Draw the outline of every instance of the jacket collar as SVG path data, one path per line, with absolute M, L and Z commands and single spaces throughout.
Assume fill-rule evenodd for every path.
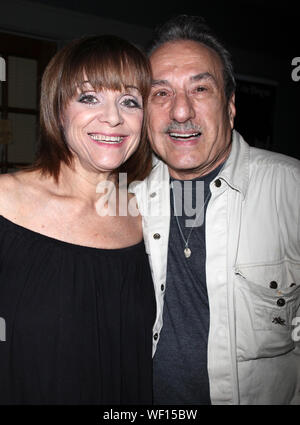
M 226 161 L 222 170 L 217 178 L 221 178 L 232 188 L 240 192 L 244 198 L 246 194 L 249 182 L 249 173 L 250 151 L 250 147 L 244 140 L 240 134 L 235 130 L 233 130 L 232 135 L 232 142 L 231 151 Z
M 240 192 L 244 198 L 246 196 L 249 180 L 249 171 L 250 149 L 249 145 L 244 140 L 240 134 L 235 130 L 232 131 L 232 144 L 230 153 L 222 169 L 219 174 L 215 179 L 222 178 L 231 188 Z M 151 180 L 155 179 L 155 175 L 159 175 L 161 179 L 161 166 L 163 169 L 163 176 L 169 176 L 167 165 L 154 155 L 153 156 L 153 168 L 151 174 Z

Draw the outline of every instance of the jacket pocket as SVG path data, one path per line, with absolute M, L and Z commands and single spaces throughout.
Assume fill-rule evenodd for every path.
M 294 349 L 295 344 L 292 338 L 292 321 L 297 315 L 300 304 L 300 263 L 283 260 L 275 263 L 244 265 L 239 265 L 236 269 L 235 294 L 236 318 L 237 355 L 239 360 L 246 360 L 265 357 L 275 357 L 286 353 Z

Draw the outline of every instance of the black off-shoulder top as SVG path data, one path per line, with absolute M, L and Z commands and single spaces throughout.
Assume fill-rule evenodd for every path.
M 3 328 L 0 340 L 0 404 L 152 404 L 152 328 L 155 318 L 155 299 L 151 274 L 143 241 L 130 247 L 118 249 L 100 249 L 67 243 L 24 228 L 0 216 L 0 317 L 5 325 L 5 338 Z

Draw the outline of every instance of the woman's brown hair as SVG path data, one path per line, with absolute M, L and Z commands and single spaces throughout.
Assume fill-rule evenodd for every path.
M 84 81 L 88 81 L 94 90 L 108 89 L 121 91 L 124 87 L 129 85 L 137 87 L 142 95 L 144 108 L 144 116 L 141 139 L 137 149 L 131 157 L 114 172 L 119 173 L 127 173 L 128 184 L 136 180 L 142 180 L 148 175 L 151 169 L 151 150 L 146 138 L 146 125 L 145 120 L 146 116 L 147 100 L 151 85 L 151 69 L 147 58 L 139 49 L 125 40 L 113 35 L 102 35 L 73 41 L 60 50 L 51 60 L 44 73 L 41 86 L 40 115 L 40 142 L 36 159 L 30 169 L 37 170 L 54 177 L 58 181 L 61 162 L 71 166 L 73 155 L 66 143 L 61 122 L 63 112 L 69 101 L 76 95 Z

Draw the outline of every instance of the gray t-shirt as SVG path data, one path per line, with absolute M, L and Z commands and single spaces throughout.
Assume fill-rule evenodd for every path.
M 223 163 L 214 170 L 205 176 L 187 182 L 171 179 L 171 186 L 174 185 L 175 207 L 178 223 L 174 214 L 174 206 L 172 188 L 170 189 L 171 209 L 171 219 L 169 240 L 166 291 L 164 300 L 163 325 L 153 364 L 153 382 L 154 404 L 191 404 L 210 404 L 209 382 L 207 368 L 207 348 L 209 324 L 209 307 L 206 283 L 206 273 L 205 262 L 206 258 L 205 237 L 205 214 L 210 195 L 209 184 L 218 175 Z M 191 219 L 190 212 L 183 206 L 191 204 L 191 198 L 193 208 L 199 213 L 202 206 L 203 220 L 197 221 L 190 234 L 191 228 Z M 190 257 L 186 258 L 184 254 L 185 243 L 179 230 L 179 224 L 185 240 L 189 237 L 189 246 L 192 252 Z M 181 197 L 182 205 L 180 210 L 180 201 L 177 197 Z M 196 188 L 200 189 L 197 194 L 196 200 Z M 203 208 L 203 200 L 207 201 Z M 182 192 L 178 186 L 182 187 Z M 178 215 L 182 212 L 182 216 Z

